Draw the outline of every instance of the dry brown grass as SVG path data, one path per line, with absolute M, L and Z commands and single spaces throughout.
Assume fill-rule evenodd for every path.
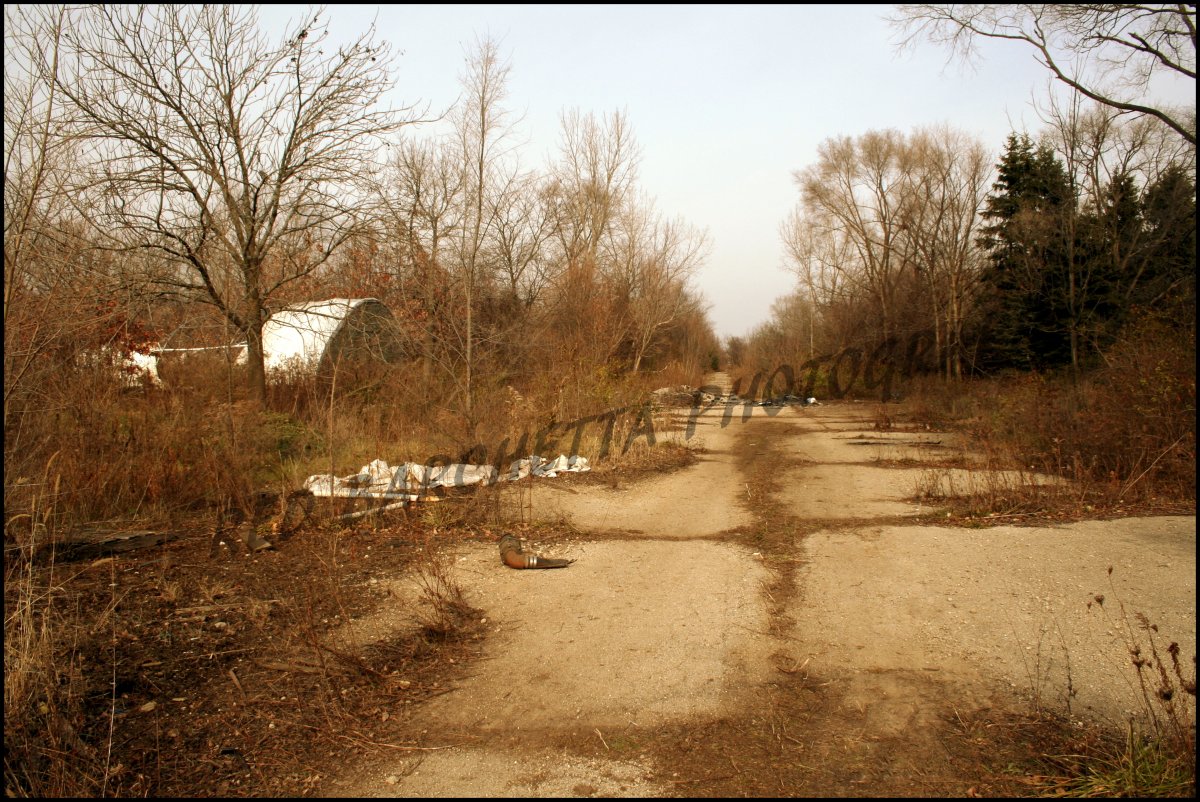
M 9 796 L 303 795 L 331 764 L 382 740 L 410 744 L 420 739 L 381 712 L 442 692 L 476 647 L 478 617 L 452 581 L 439 547 L 459 537 L 490 537 L 489 527 L 514 519 L 495 492 L 455 494 L 410 512 L 370 516 L 346 525 L 327 522 L 334 505 L 276 552 L 234 556 L 208 550 L 215 509 L 232 504 L 247 508 L 259 491 L 293 491 L 311 473 L 345 474 L 376 458 L 418 461 L 510 437 L 510 459 L 523 430 L 535 434 L 553 421 L 548 410 L 584 415 L 639 403 L 655 377 L 599 376 L 565 407 L 553 395 L 558 387 L 533 388 L 519 403 L 500 403 L 503 386 L 480 395 L 493 408 L 469 427 L 413 384 L 412 370 L 360 376 L 334 393 L 319 381 L 298 376 L 272 385 L 268 409 L 246 400 L 239 369 L 220 358 L 202 358 L 165 372 L 167 388 L 128 388 L 103 370 L 47 372 L 37 393 L 22 394 L 5 423 L 5 783 Z M 414 571 L 425 585 L 414 632 L 351 650 L 333 645 L 332 629 L 381 601 L 360 590 L 371 570 Z M 144 552 L 81 563 L 55 562 L 51 545 L 72 539 L 83 529 L 155 528 L 173 537 L 148 561 Z M 625 414 L 613 426 L 611 454 L 624 467 L 653 460 L 644 434 L 622 449 L 637 416 Z M 603 424 L 590 431 L 580 449 L 600 450 Z M 570 431 L 556 441 L 554 456 L 571 445 Z
M 308 783 L 338 767 L 348 754 L 363 754 L 379 742 L 417 744 L 421 734 L 407 731 L 399 717 L 382 715 L 442 692 L 478 647 L 477 617 L 451 578 L 439 546 L 460 536 L 441 531 L 434 543 L 428 528 L 394 526 L 354 532 L 326 525 L 303 530 L 283 550 L 242 558 L 208 559 L 204 537 L 184 537 L 155 552 L 105 558 L 91 563 L 51 564 L 12 560 L 5 565 L 5 779 L 8 796 L 81 796 L 304 795 Z M 346 622 L 369 614 L 378 604 L 395 604 L 387 596 L 364 591 L 373 575 L 411 571 L 428 579 L 425 596 L 405 612 L 416 625 L 371 643 L 347 646 L 337 634 Z
M 984 487 L 959 503 L 956 511 L 969 516 L 1070 512 L 1081 517 L 1139 510 L 1194 511 L 1196 479 L 1194 344 L 1150 326 L 1129 334 L 1105 354 L 1105 365 L 1075 382 L 1068 376 L 1021 375 L 1003 379 L 947 384 L 926 378 L 908 383 L 906 422 L 935 429 L 956 428 L 969 435 L 971 449 L 983 455 L 980 469 L 1017 471 L 1019 482 L 982 479 Z M 1062 483 L 1045 483 L 1035 477 L 1039 474 L 1061 477 Z

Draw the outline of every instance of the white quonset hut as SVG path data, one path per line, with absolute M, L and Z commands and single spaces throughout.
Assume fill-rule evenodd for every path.
M 394 318 L 389 308 L 376 298 L 348 299 L 338 298 L 297 305 L 275 313 L 265 323 L 263 329 L 264 363 L 268 371 L 298 370 L 303 372 L 320 371 L 342 356 L 366 352 L 386 361 L 395 358 L 398 348 L 394 331 Z M 244 350 L 238 361 L 245 362 Z

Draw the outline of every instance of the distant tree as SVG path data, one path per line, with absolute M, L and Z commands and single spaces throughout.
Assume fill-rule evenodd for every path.
M 555 231 L 565 263 L 571 264 L 588 259 L 594 260 L 616 217 L 631 199 L 635 189 L 640 151 L 627 116 L 619 111 L 599 118 L 573 110 L 561 116 L 562 141 L 559 158 L 551 169 L 551 192 L 555 221 Z
M 549 243 L 554 235 L 552 213 L 544 192 L 541 177 L 535 173 L 511 171 L 500 177 L 496 193 L 491 200 L 492 235 L 490 239 L 490 252 L 505 301 L 514 308 L 514 313 L 531 308 L 546 289 L 555 271 L 549 252 Z
M 619 111 L 601 117 L 572 110 L 561 115 L 559 156 L 549 168 L 544 190 L 544 202 L 551 217 L 552 257 L 557 262 L 542 322 L 552 332 L 562 358 L 556 369 L 560 373 L 561 397 L 581 398 L 585 387 L 599 374 L 607 375 L 619 372 L 617 355 L 629 340 L 629 277 L 633 276 L 639 249 L 619 229 L 636 230 L 635 216 L 630 214 L 636 194 L 637 165 L 640 155 L 630 121 Z
M 834 310 L 845 306 L 853 294 L 852 289 L 857 282 L 853 279 L 853 267 L 856 262 L 855 249 L 850 237 L 844 232 L 830 232 L 807 217 L 803 207 L 798 205 L 781 226 L 781 235 L 784 243 L 788 269 L 795 275 L 811 311 L 808 317 L 807 358 L 811 358 L 838 343 L 850 342 L 851 330 L 833 326 L 834 321 L 840 317 Z M 856 323 L 853 328 L 862 328 Z
M 721 345 L 708 317 L 709 308 L 697 297 L 692 307 L 668 333 L 664 349 L 675 362 L 686 370 L 704 373 L 721 370 Z
M 898 130 L 870 131 L 856 138 L 842 136 L 829 138 L 819 145 L 817 162 L 793 174 L 800 191 L 806 221 L 817 236 L 826 241 L 844 240 L 850 260 L 833 266 L 856 284 L 857 291 L 874 305 L 875 317 L 873 329 L 883 341 L 895 334 L 901 315 L 901 296 L 912 259 L 912 240 L 905 235 L 908 207 L 912 200 L 912 161 L 908 158 L 906 137 Z
M 726 341 L 724 350 L 727 367 L 737 367 L 742 365 L 745 355 L 747 345 L 745 339 L 739 336 L 729 336 Z
M 463 325 L 455 330 L 454 350 L 461 369 L 455 377 L 468 426 L 473 435 L 477 419 L 476 410 L 479 326 L 476 318 L 482 284 L 489 278 L 487 249 L 500 209 L 497 199 L 500 186 L 509 173 L 505 164 L 511 152 L 510 140 L 513 130 L 511 112 L 505 107 L 511 66 L 503 59 L 498 41 L 488 38 L 477 42 L 467 60 L 467 67 L 461 78 L 464 95 L 452 113 L 462 170 L 460 227 L 454 241 L 462 298 L 460 317 Z
M 932 330 L 937 361 L 949 376 L 960 376 L 965 355 L 964 326 L 974 296 L 981 262 L 975 236 L 979 211 L 991 171 L 991 158 L 979 140 L 946 126 L 919 129 L 907 134 L 895 130 L 871 131 L 857 137 L 833 137 L 819 145 L 817 162 L 795 173 L 801 196 L 798 205 L 781 229 L 789 265 L 808 295 L 807 350 L 810 357 L 831 347 L 881 347 L 919 331 Z
M 901 4 L 891 21 L 906 34 L 905 45 L 922 35 L 964 57 L 972 56 L 977 37 L 1022 42 L 1034 49 L 1036 58 L 1058 80 L 1090 99 L 1118 110 L 1157 118 L 1194 146 L 1196 142 L 1195 106 L 1180 108 L 1148 101 L 1152 79 L 1160 73 L 1196 80 L 1196 6 L 1192 4 Z
M 463 225 L 461 196 L 464 178 L 456 143 L 402 140 L 392 148 L 378 193 L 381 214 L 379 224 L 389 269 L 395 276 L 396 296 L 390 300 L 396 308 L 408 351 L 419 358 L 422 366 L 420 390 L 424 396 L 434 395 L 435 368 L 453 374 L 454 365 L 445 355 L 446 344 L 453 339 L 450 329 L 461 316 L 461 310 L 452 308 L 452 265 L 443 256 Z
M 230 5 L 168 6 L 93 5 L 72 11 L 57 73 L 47 61 L 41 65 L 96 147 L 90 201 L 97 228 L 114 248 L 148 249 L 165 257 L 165 266 L 151 279 L 169 292 L 214 304 L 247 341 L 251 386 L 260 400 L 267 399 L 261 330 L 281 289 L 315 272 L 357 229 L 367 200 L 361 182 L 384 138 L 412 119 L 379 103 L 391 86 L 389 46 L 375 42 L 373 30 L 337 50 L 328 47 L 320 16 L 296 24 L 280 43 L 269 42 L 259 31 L 254 7 Z
M 1058 322 L 1069 338 L 1072 371 L 1078 378 L 1085 362 L 1102 353 L 1124 327 L 1145 274 L 1157 269 L 1150 263 L 1152 238 L 1144 220 L 1143 188 L 1155 182 L 1172 163 L 1194 163 L 1194 147 L 1163 148 L 1164 141 L 1177 139 L 1165 136 L 1165 125 L 1150 117 L 1131 119 L 1100 104 L 1089 104 L 1077 94 L 1065 102 L 1054 98 L 1044 113 L 1049 125 L 1042 140 L 1061 158 L 1074 203 L 1064 206 L 1059 223 L 1062 254 L 1061 272 L 1048 273 L 1052 294 L 1062 305 Z
M 968 315 L 972 312 L 983 260 L 976 242 L 980 212 L 991 173 L 991 157 L 980 141 L 947 126 L 915 131 L 908 146 L 912 167 L 914 196 L 908 207 L 905 234 L 912 241 L 922 301 L 913 305 L 930 313 L 937 355 L 947 378 L 961 378 L 965 356 L 964 329 Z

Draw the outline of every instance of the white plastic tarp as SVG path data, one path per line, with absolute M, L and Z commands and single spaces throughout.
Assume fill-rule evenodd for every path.
M 442 466 L 428 466 L 418 463 L 404 463 L 394 467 L 379 458 L 362 467 L 357 474 L 339 478 L 326 474 L 309 476 L 304 486 L 316 496 L 329 497 L 360 497 L 413 500 L 435 488 L 461 487 L 477 485 L 486 486 L 501 481 L 512 481 L 532 475 L 551 479 L 563 472 L 584 472 L 591 469 L 585 457 L 560 455 L 552 460 L 534 455 L 528 458 L 514 461 L 503 478 L 494 466 L 458 463 Z
M 495 467 L 463 464 L 430 467 L 417 463 L 405 463 L 393 467 L 383 460 L 378 459 L 362 467 L 357 474 L 339 478 L 327 474 L 309 476 L 304 486 L 317 496 L 362 497 L 404 499 L 412 499 L 434 488 L 467 486 L 479 484 L 487 485 L 498 481 L 498 472 Z
M 564 455 L 559 455 L 556 459 L 548 460 L 535 455 L 527 459 L 522 459 L 512 463 L 508 472 L 505 477 L 508 482 L 523 478 L 531 474 L 538 477 L 553 478 L 559 473 L 568 472 L 583 472 L 591 470 L 587 458 L 575 455 L 569 458 Z

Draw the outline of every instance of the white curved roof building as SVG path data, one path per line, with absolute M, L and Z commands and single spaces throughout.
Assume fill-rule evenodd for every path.
M 274 313 L 263 326 L 263 343 L 265 367 L 268 371 L 294 369 L 309 371 L 320 368 L 323 362 L 336 356 L 364 336 L 378 336 L 383 325 L 393 319 L 392 313 L 385 304 L 374 298 L 352 299 L 335 298 L 324 301 L 302 304 Z

